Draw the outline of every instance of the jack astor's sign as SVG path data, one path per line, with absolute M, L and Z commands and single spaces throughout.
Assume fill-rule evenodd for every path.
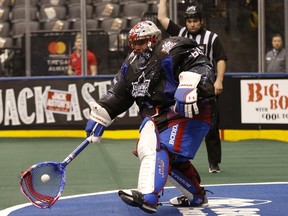
M 59 79 L 45 79 L 19 80 L 14 80 L 7 82 L 1 82 L 0 93 L 0 129 L 58 129 L 84 129 L 90 112 L 89 102 L 94 100 L 96 101 L 105 94 L 111 85 L 112 78 L 102 79 L 85 78 L 81 79 L 69 79 L 68 77 Z M 122 126 L 120 127 L 124 129 L 134 129 L 138 127 L 138 110 L 135 104 L 127 111 L 118 116 L 118 117 L 110 128 Z

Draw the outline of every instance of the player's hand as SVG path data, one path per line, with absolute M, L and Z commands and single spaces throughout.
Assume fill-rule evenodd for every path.
M 179 83 L 178 87 L 175 92 L 174 97 L 174 98 L 176 102 L 174 107 L 174 111 L 180 114 L 185 117 L 192 118 L 194 115 L 199 114 L 199 110 L 197 105 L 198 95 L 198 91 L 197 86 L 200 81 L 201 77 L 201 75 L 190 71 L 185 71 L 180 73 L 179 78 Z
M 174 108 L 174 110 L 175 112 L 180 114 L 183 116 L 190 118 L 192 118 L 194 115 L 199 114 L 199 110 L 197 104 L 198 93 L 197 92 L 197 88 L 193 89 L 192 89 L 186 88 L 188 89 L 177 89 L 174 96 L 176 101 Z
M 86 136 L 89 137 L 91 136 L 92 139 L 90 140 L 94 143 L 99 143 L 101 139 L 103 133 L 105 129 L 105 127 L 101 124 L 97 122 L 91 118 L 89 118 L 87 123 L 86 126 L 85 130 L 86 132 Z
M 88 121 L 86 125 L 85 132 L 86 130 L 86 136 L 89 137 L 91 136 L 92 139 L 90 140 L 94 143 L 96 143 L 100 142 L 101 138 L 106 127 L 108 127 L 112 122 L 112 121 L 109 115 L 105 109 L 95 102 L 91 102 L 90 104 L 91 112 Z

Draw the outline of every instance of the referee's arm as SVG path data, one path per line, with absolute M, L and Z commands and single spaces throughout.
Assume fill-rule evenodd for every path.
M 223 91 L 223 84 L 224 76 L 226 69 L 226 63 L 227 59 L 228 59 L 225 51 L 218 37 L 219 36 L 217 36 L 213 44 L 213 56 L 215 67 L 217 73 L 216 78 L 216 80 L 214 84 L 215 94 L 218 95 L 222 93 Z
M 214 84 L 215 94 L 217 95 L 222 93 L 223 89 L 223 81 L 226 68 L 226 60 L 219 60 L 216 64 L 217 73 L 216 80 Z
M 160 0 L 158 6 L 158 12 L 157 17 L 162 26 L 165 30 L 167 30 L 169 25 L 170 20 L 168 16 L 167 9 L 167 0 Z

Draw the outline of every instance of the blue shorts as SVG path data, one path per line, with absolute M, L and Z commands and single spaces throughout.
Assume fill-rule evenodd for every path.
M 208 123 L 195 120 L 191 120 L 179 123 L 171 127 L 160 133 L 160 141 L 161 147 L 166 148 L 168 152 L 176 154 L 182 156 L 186 158 L 193 159 L 201 144 L 204 138 L 210 129 L 210 125 Z

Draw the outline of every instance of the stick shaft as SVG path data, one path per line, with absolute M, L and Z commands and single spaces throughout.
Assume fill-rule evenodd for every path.
M 62 164 L 65 166 L 67 165 L 83 151 L 91 142 L 91 138 L 89 137 L 87 138 L 73 151 L 63 160 Z

